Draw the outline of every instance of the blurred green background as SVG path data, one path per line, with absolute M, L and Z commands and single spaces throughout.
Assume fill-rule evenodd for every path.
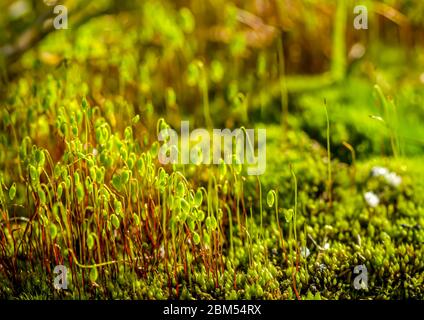
M 69 108 L 85 95 L 91 103 L 105 110 L 111 124 L 119 129 L 136 114 L 143 114 L 146 129 L 150 130 L 159 116 L 165 115 L 171 125 L 178 127 L 181 119 L 191 119 L 195 126 L 204 126 L 202 91 L 198 89 L 199 76 L 198 61 L 204 63 L 207 75 L 211 115 L 215 126 L 233 127 L 242 124 L 279 123 L 282 107 L 290 112 L 287 121 L 293 129 L 300 128 L 321 143 L 325 143 L 325 116 L 323 112 L 323 100 L 327 101 L 333 127 L 332 134 L 335 155 L 345 161 L 349 154 L 342 144 L 345 140 L 356 148 L 358 158 L 391 154 L 391 134 L 398 137 L 400 153 L 405 156 L 419 155 L 424 151 L 423 100 L 424 74 L 424 52 L 420 46 L 424 39 L 424 2 L 408 0 L 364 1 L 335 1 L 313 0 L 295 1 L 273 0 L 225 1 L 221 0 L 187 1 L 55 1 L 3 0 L 0 5 L 1 106 L 3 118 L 12 117 L 12 121 L 31 124 L 17 128 L 19 137 L 34 133 L 47 144 L 46 114 L 62 106 Z M 54 4 L 63 4 L 68 8 L 69 30 L 54 30 L 51 25 Z M 368 9 L 368 30 L 356 30 L 353 25 L 355 5 L 365 5 Z M 393 122 L 376 94 L 375 83 L 380 86 L 385 97 L 393 102 Z M 6 130 L 1 130 L 2 142 L 6 147 Z M 118 113 L 123 121 L 115 121 Z

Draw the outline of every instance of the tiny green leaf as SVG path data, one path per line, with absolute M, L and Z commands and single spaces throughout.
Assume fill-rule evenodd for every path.
M 275 199 L 274 192 L 273 190 L 270 190 L 267 195 L 267 203 L 269 207 L 272 207 L 274 203 Z
M 92 234 L 89 234 L 87 238 L 87 246 L 90 251 L 94 246 L 94 238 Z
M 83 185 L 80 182 L 78 185 L 77 183 L 76 189 L 76 193 L 78 202 L 81 202 L 83 199 L 85 194 Z
M 120 224 L 119 218 L 116 216 L 118 215 L 112 214 L 110 218 L 111 218 L 111 222 L 114 228 L 117 229 L 119 228 Z
M 210 216 L 208 218 L 207 216 L 205 223 L 208 230 L 215 230 L 217 227 L 217 222 L 215 218 L 216 217 Z
M 185 199 L 181 198 L 180 201 L 181 209 L 183 213 L 188 214 L 190 210 L 190 206 L 188 202 Z
M 45 157 L 43 150 L 37 149 L 39 150 L 36 150 L 35 154 L 35 158 L 36 162 L 42 167 L 43 165 L 44 167 Z
M 138 123 L 140 119 L 140 117 L 141 116 L 137 115 L 133 117 L 131 122 L 132 122 L 133 125 Z
M 194 200 L 194 204 L 196 208 L 200 207 L 202 203 L 203 199 L 202 191 L 199 189 L 198 189 L 195 195 Z
M 112 185 L 119 191 L 120 191 L 122 186 L 121 181 L 121 176 L 117 174 L 115 174 L 112 178 Z
M 198 245 L 200 242 L 200 235 L 196 232 L 194 232 L 193 235 L 193 240 L 196 245 Z
M 176 192 L 178 197 L 183 197 L 185 193 L 185 187 L 183 183 L 183 182 L 180 181 L 177 186 L 177 192 Z
M 50 237 L 53 239 L 55 239 L 57 235 L 57 228 L 55 224 L 51 223 L 49 229 L 50 233 Z
M 16 193 L 16 183 L 12 183 L 14 184 L 10 187 L 9 192 L 9 197 L 11 201 L 13 201 L 15 197 Z
M 38 178 L 38 172 L 36 168 L 32 165 L 30 165 L 29 168 L 30 176 L 33 181 L 37 180 Z
M 290 222 L 292 219 L 294 211 L 291 207 L 290 209 L 286 210 L 284 214 L 285 216 L 286 222 Z
M 58 199 L 60 199 L 62 195 L 63 191 L 63 187 L 62 183 L 60 183 L 57 189 L 57 195 Z
M 140 224 L 140 220 L 139 216 L 135 213 L 133 215 L 134 224 L 137 226 L 141 225 Z
M 194 219 L 190 218 L 187 221 L 188 226 L 190 230 L 191 231 L 193 232 L 195 228 L 195 223 Z
M 219 176 L 221 179 L 226 176 L 227 171 L 227 167 L 223 159 L 220 159 L 219 162 Z
M 121 174 L 120 180 L 121 184 L 125 185 L 126 184 L 128 183 L 130 176 L 130 171 L 128 170 L 124 170 Z
M 42 189 L 40 187 L 38 190 L 38 194 L 40 201 L 41 204 L 45 204 L 46 202 L 46 195 Z
M 202 221 L 205 219 L 205 215 L 204 211 L 200 210 L 199 209 L 196 216 L 197 218 L 197 220 L 201 222 Z
M 97 280 L 98 276 L 97 268 L 93 267 L 95 268 L 91 268 L 90 272 L 89 277 L 92 282 L 95 282 Z

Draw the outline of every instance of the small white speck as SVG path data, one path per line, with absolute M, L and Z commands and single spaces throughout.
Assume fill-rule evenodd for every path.
M 98 150 L 95 148 L 93 148 L 92 153 L 95 158 L 98 154 Z
M 390 171 L 386 168 L 378 166 L 376 166 L 372 168 L 371 171 L 372 176 L 376 177 L 381 176 L 386 176 L 389 172 Z
M 325 243 L 324 248 L 324 250 L 328 250 L 330 248 L 330 244 L 329 243 Z
M 378 166 L 376 166 L 371 169 L 371 175 L 374 177 L 380 177 L 380 176 L 384 177 L 387 183 L 395 187 L 397 187 L 401 184 L 402 180 L 400 176 L 393 172 L 391 172 L 386 168 Z
M 164 258 L 165 254 L 164 246 L 162 245 L 159 250 L 159 256 L 162 258 Z
M 328 268 L 326 266 L 325 264 L 320 264 L 319 267 L 320 271 L 323 271 Z
M 366 201 L 369 206 L 374 207 L 378 206 L 380 200 L 376 194 L 372 192 L 366 192 L 364 195 L 364 197 Z
M 349 54 L 349 58 L 354 59 L 360 59 L 365 54 L 366 50 L 365 46 L 363 44 L 359 43 L 355 43 L 350 50 Z
M 302 247 L 301 250 L 301 256 L 305 258 L 307 258 L 310 254 L 310 250 L 306 247 Z
M 12 3 L 9 7 L 9 16 L 13 19 L 17 19 L 25 15 L 31 11 L 31 10 L 27 2 L 22 0 L 18 1 L 16 1 Z
M 401 184 L 402 180 L 402 178 L 395 173 L 391 172 L 385 176 L 386 181 L 391 185 L 395 187 L 397 187 Z

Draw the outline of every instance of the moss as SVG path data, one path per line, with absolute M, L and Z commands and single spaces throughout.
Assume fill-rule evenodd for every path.
M 316 69 L 299 70 L 299 63 L 281 47 L 277 55 L 275 43 L 254 46 L 237 23 L 237 11 L 231 2 L 206 10 L 209 23 L 215 14 L 225 26 L 225 33 L 231 46 L 212 45 L 202 32 L 196 32 L 199 22 L 203 29 L 201 7 L 179 8 L 165 1 L 159 4 L 146 0 L 136 13 L 123 13 L 122 20 L 110 15 L 93 20 L 78 29 L 52 34 L 35 50 L 28 52 L 19 63 L 24 69 L 5 85 L 0 111 L 0 298 L 7 299 L 320 299 L 424 299 L 424 214 L 423 127 L 422 91 L 415 70 L 404 76 L 399 67 L 407 64 L 401 49 L 384 51 L 377 59 L 370 56 L 349 66 L 345 78 L 336 82 L 325 73 L 315 78 L 285 75 L 280 59 L 285 59 L 288 72 L 314 73 Z M 267 128 L 267 166 L 265 174 L 259 177 L 246 175 L 246 166 L 236 163 L 226 164 L 222 158 L 217 166 L 161 164 L 158 159 L 160 147 L 157 137 L 158 130 L 178 128 L 181 119 L 190 119 L 197 127 L 204 126 Z M 53 287 L 54 267 L 61 264 L 68 268 L 68 289 L 59 291 Z M 367 270 L 368 280 L 361 289 L 355 288 L 358 265 Z M 276 82 L 283 98 L 284 124 L 279 123 L 281 104 L 272 92 Z M 369 59 L 373 59 L 385 68 L 371 72 Z M 382 90 L 377 96 L 371 79 L 376 79 Z M 324 4 L 315 14 L 335 9 Z M 291 44 L 301 49 L 301 41 L 290 38 Z M 307 9 L 299 2 L 293 7 L 302 12 Z M 60 63 L 51 62 L 46 56 L 54 55 Z M 328 107 L 328 124 L 323 106 L 325 100 Z M 325 48 L 325 58 L 332 48 Z

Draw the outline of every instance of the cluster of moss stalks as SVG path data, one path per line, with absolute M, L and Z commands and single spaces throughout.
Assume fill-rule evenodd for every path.
M 159 143 L 151 143 L 137 115 L 122 132 L 113 132 L 100 107 L 92 107 L 85 99 L 71 109 L 59 108 L 51 129 L 64 151 L 55 161 L 48 150 L 34 144 L 28 136 L 18 142 L 15 172 L 19 172 L 19 180 L 9 182 L 3 172 L 0 177 L 0 295 L 4 298 L 59 298 L 224 299 L 424 298 L 423 219 L 422 200 L 418 196 L 423 187 L 409 175 L 404 160 L 392 161 L 393 170 L 398 170 L 403 179 L 401 186 L 393 187 L 381 178 L 369 175 L 373 162 L 348 165 L 326 159 L 327 152 L 303 134 L 292 132 L 282 139 L 279 126 L 268 129 L 269 153 L 281 152 L 284 160 L 269 156 L 267 174 L 262 177 L 247 176 L 244 167 L 236 162 L 230 165 L 221 162 L 218 166 L 188 165 L 161 166 L 157 159 Z M 367 288 L 358 291 L 353 287 L 354 267 L 362 264 L 366 265 L 369 276 Z M 68 290 L 56 290 L 53 286 L 55 265 L 68 266 Z M 368 206 L 362 192 L 372 190 L 380 195 L 380 204 L 375 207 Z M 3 112 L 4 124 L 12 128 L 14 124 L 7 112 Z M 161 118 L 156 130 L 166 129 L 170 126 Z M 331 166 L 334 170 L 329 189 L 329 170 Z

